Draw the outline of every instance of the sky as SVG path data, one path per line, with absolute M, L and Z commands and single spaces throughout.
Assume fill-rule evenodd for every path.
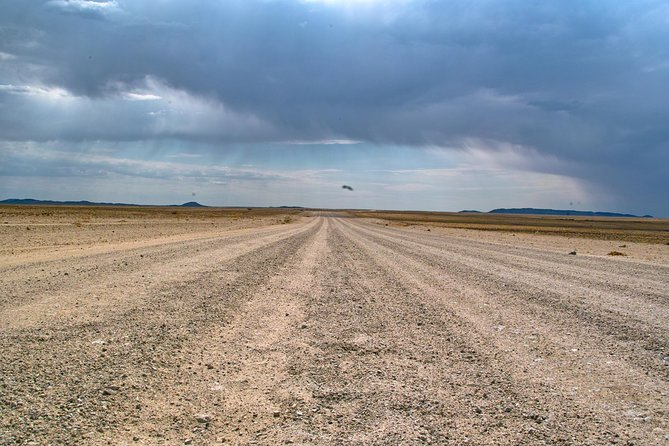
M 531 207 L 613 211 L 669 217 L 669 4 L 664 0 L 561 0 L 441 0 L 153 0 L 9 0 L 0 2 L 0 197 L 168 204 L 194 200 L 208 205 L 443 210 Z

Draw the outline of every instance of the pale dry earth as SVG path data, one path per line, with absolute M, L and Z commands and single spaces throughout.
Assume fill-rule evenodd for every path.
M 0 399 L 0 445 L 33 444 L 147 444 L 478 445 L 669 445 L 669 246 L 631 246 L 626 257 L 606 257 L 607 245 L 572 246 L 563 238 L 389 226 L 380 221 L 348 218 L 343 214 L 324 214 L 283 224 L 280 217 L 179 226 L 149 221 L 115 237 L 119 222 L 94 228 L 55 225 L 31 239 L 9 222 L 0 233 Z

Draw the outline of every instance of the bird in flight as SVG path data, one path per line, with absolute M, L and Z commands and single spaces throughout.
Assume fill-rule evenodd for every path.
M 348 191 L 353 191 L 353 188 L 352 187 L 347 185 L 343 185 L 342 188 L 343 189 L 350 190 Z

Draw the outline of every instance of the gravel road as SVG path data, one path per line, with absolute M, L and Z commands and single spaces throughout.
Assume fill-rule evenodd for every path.
M 230 230 L 176 238 L 57 252 L 43 250 L 0 261 L 0 445 L 31 444 L 170 444 L 477 445 L 611 445 L 669 445 L 669 265 L 628 259 L 585 256 L 409 228 L 398 228 L 367 220 L 326 214 L 289 224 Z

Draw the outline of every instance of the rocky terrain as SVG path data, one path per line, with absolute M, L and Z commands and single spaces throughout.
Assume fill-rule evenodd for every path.
M 41 225 L 33 234 L 13 215 L 0 228 L 0 352 L 0 445 L 88 444 L 93 445 L 147 444 L 480 445 L 667 445 L 669 436 L 669 246 L 655 244 L 647 256 L 642 243 L 627 250 L 612 242 L 578 240 L 578 255 L 568 255 L 572 247 L 560 237 L 502 234 L 424 226 L 400 227 L 381 221 L 325 212 L 319 216 L 265 216 L 228 220 L 179 222 L 148 219 L 132 227 L 132 215 L 123 222 Z M 606 256 L 609 246 L 627 252 L 628 256 Z

